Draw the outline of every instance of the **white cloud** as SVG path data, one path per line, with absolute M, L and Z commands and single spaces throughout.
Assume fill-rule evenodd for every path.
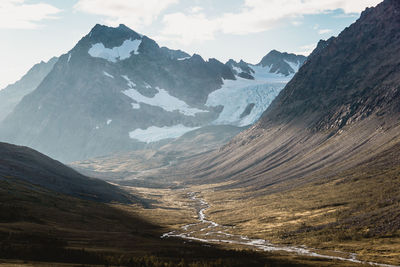
M 318 32 L 318 34 L 322 35 L 325 34 L 331 33 L 333 31 L 330 29 L 320 29 Z
M 194 14 L 188 15 L 178 12 L 180 13 L 166 14 L 163 19 L 164 27 L 162 31 L 162 35 L 157 39 L 162 40 L 171 40 L 177 42 L 181 44 L 187 45 L 193 42 L 200 41 L 205 41 L 213 39 L 217 28 L 218 30 L 217 20 L 213 20 L 207 19 L 204 14 Z
M 299 26 L 303 24 L 303 22 L 301 21 L 296 20 L 291 22 L 293 26 Z
M 106 23 L 114 25 L 121 23 L 125 24 L 135 29 L 145 26 L 150 25 L 160 14 L 163 11 L 172 4 L 178 3 L 179 0 L 106 0 L 80 0 L 74 6 L 75 10 L 81 11 L 86 13 L 105 16 L 106 18 Z
M 39 22 L 46 19 L 52 19 L 56 18 L 55 15 L 61 11 L 57 8 L 51 5 L 44 3 L 27 4 L 25 0 L 0 0 L 0 28 L 15 29 L 31 29 L 36 28 L 40 26 Z
M 334 10 L 341 9 L 345 14 L 358 13 L 367 7 L 377 5 L 382 0 L 354 0 L 350 1 L 346 0 L 245 0 L 244 4 L 239 12 L 235 13 L 224 13 L 217 17 L 208 17 L 203 13 L 188 14 L 179 13 L 168 14 L 164 16 L 165 27 L 161 32 L 161 38 L 177 41 L 186 44 L 198 41 L 213 39 L 216 34 L 219 33 L 242 35 L 261 32 L 265 31 L 287 20 L 293 21 L 300 18 L 305 15 L 319 14 L 328 12 Z
M 357 18 L 357 14 L 353 13 L 348 13 L 350 14 L 339 14 L 332 17 L 336 18 Z

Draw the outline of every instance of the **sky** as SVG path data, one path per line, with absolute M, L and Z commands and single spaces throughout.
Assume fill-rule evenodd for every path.
M 346 27 L 353 23 L 364 9 L 378 4 L 382 0 L 0 0 L 0 34 L 2 38 L 0 44 L 0 89 L 18 80 L 35 64 L 68 52 L 97 23 L 112 26 L 122 23 L 136 31 L 153 39 L 161 46 L 183 50 L 191 54 L 196 53 L 206 59 L 215 58 L 223 62 L 231 58 L 238 60 L 242 59 L 251 63 L 258 63 L 272 48 L 281 51 L 307 55 L 313 50 L 320 39 L 327 39 L 332 36 L 336 36 Z

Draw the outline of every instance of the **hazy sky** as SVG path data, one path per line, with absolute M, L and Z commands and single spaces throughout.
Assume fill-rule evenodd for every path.
M 160 45 L 202 55 L 205 59 L 213 57 L 225 62 L 228 58 L 241 59 L 253 63 L 258 63 L 262 57 L 272 49 L 303 54 L 307 55 L 320 39 L 326 39 L 338 33 L 357 19 L 361 11 L 367 7 L 376 5 L 382 0 L 0 0 L 0 34 L 2 38 L 0 44 L 0 89 L 19 79 L 33 64 L 67 52 L 97 23 L 115 26 L 122 23 L 143 34 L 157 41 Z

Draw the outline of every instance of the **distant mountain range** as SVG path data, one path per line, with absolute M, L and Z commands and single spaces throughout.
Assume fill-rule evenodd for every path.
M 30 73 L 41 67 L 43 71 L 34 79 L 27 75 L 17 83 L 22 89 L 10 87 L 0 92 L 0 107 L 10 111 L 8 116 L 0 122 L 0 137 L 2 141 L 29 146 L 60 160 L 70 161 L 118 152 L 143 148 L 150 143 L 165 143 L 186 133 L 210 125 L 229 125 L 241 127 L 253 124 L 307 59 L 303 56 L 272 51 L 256 65 L 230 60 L 224 64 L 215 59 L 204 60 L 201 56 L 195 54 L 191 56 L 183 51 L 159 47 L 155 41 L 122 25 L 116 28 L 96 25 L 72 50 L 58 58 L 34 67 Z M 18 96 L 11 99 L 13 94 Z

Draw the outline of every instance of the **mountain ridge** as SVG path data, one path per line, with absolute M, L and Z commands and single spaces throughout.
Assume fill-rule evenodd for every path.
M 109 202 L 132 203 L 133 200 L 138 201 L 138 200 L 116 187 L 101 180 L 87 177 L 68 167 L 59 162 L 52 159 L 28 147 L 18 146 L 6 143 L 0 143 L 0 152 L 2 157 L 0 161 L 0 180 L 4 181 L 17 180 L 35 185 L 49 190 L 55 192 L 83 199 L 101 202 Z
M 0 90 L 0 122 L 11 113 L 14 108 L 22 99 L 26 95 L 34 91 L 37 87 L 43 80 L 51 70 L 58 59 L 57 57 L 53 57 L 47 62 L 42 61 L 36 64 L 20 79 L 14 83 L 7 86 L 3 89 Z
M 231 181 L 231 187 L 252 186 L 274 190 L 288 183 L 302 183 L 328 174 L 330 169 L 336 167 L 336 171 L 343 171 L 367 160 L 377 153 L 389 148 L 399 137 L 397 133 L 398 127 L 399 76 L 397 70 L 400 65 L 398 58 L 392 56 L 400 47 L 399 17 L 395 15 L 400 11 L 400 4 L 395 1 L 386 0 L 375 8 L 364 11 L 359 19 L 335 38 L 321 43 L 299 71 L 280 93 L 263 114 L 257 123 L 235 137 L 218 151 L 199 159 L 196 164 L 191 164 L 190 173 L 198 183 L 206 182 Z
M 357 22 L 348 27 L 337 37 L 320 44 L 324 49 L 316 49 L 306 62 L 307 68 L 303 68 L 288 84 L 286 88 L 264 114 L 263 119 L 268 120 L 286 117 L 290 119 L 287 114 L 295 114 L 299 115 L 305 113 L 312 114 L 314 109 L 324 114 L 317 115 L 319 120 L 314 127 L 320 129 L 340 128 L 352 122 L 357 121 L 374 113 L 379 113 L 377 109 L 388 108 L 396 103 L 389 103 L 398 99 L 398 91 L 395 85 L 398 81 L 396 74 L 398 59 L 389 56 L 396 50 L 399 45 L 397 28 L 400 24 L 397 14 L 400 5 L 395 1 L 388 0 L 383 2 L 373 9 L 367 8 L 361 15 Z M 325 100 L 319 102 L 313 97 L 305 106 L 306 99 L 313 93 Z M 340 57 L 340 63 L 331 62 L 336 57 Z M 316 66 L 321 64 L 327 67 L 319 70 Z M 305 83 L 313 86 L 306 88 Z M 294 99 L 303 103 L 296 104 Z M 310 68 L 316 71 L 310 74 Z M 394 87 L 391 93 L 388 87 Z M 347 40 L 354 40 L 350 45 Z M 367 55 L 374 54 L 374 58 Z M 334 88 L 338 92 L 333 94 Z M 322 76 L 325 79 L 317 79 Z M 385 81 L 384 86 L 380 84 Z M 281 110 L 277 111 L 279 106 Z
M 293 75 L 286 76 L 280 73 L 271 73 L 269 67 L 247 65 L 248 69 L 252 69 L 253 78 L 237 76 L 231 67 L 215 59 L 204 60 L 200 55 L 195 54 L 191 56 L 182 51 L 159 47 L 155 41 L 130 29 L 123 25 L 113 28 L 97 24 L 93 29 L 78 42 L 70 51 L 59 58 L 52 70 L 34 92 L 24 97 L 7 119 L 0 123 L 0 136 L 4 141 L 29 146 L 53 157 L 65 161 L 72 161 L 119 152 L 145 148 L 149 142 L 163 144 L 199 127 L 225 124 L 242 127 L 254 122 Z M 234 101 L 227 101 L 227 96 L 235 95 Z M 238 105 L 240 110 L 232 112 Z

